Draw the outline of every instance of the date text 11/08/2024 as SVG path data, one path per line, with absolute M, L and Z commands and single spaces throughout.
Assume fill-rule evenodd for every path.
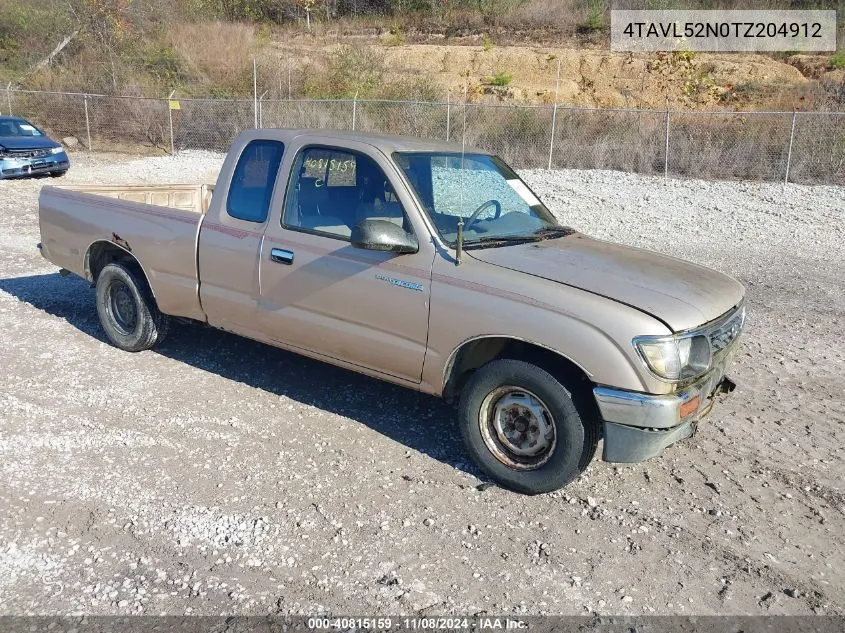
M 368 618 L 364 617 L 349 617 L 327 618 L 314 617 L 307 620 L 307 628 L 316 631 L 346 631 L 350 629 L 360 629 L 376 631 L 419 630 L 457 630 L 522 630 L 528 628 L 528 622 L 523 620 L 507 618 L 490 617 L 470 618 L 450 617 L 446 618 L 438 617 L 425 618 L 403 617 L 399 618 L 381 617 Z

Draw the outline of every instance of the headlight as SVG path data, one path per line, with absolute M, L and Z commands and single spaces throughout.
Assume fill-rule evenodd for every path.
M 648 336 L 634 338 L 633 344 L 650 370 L 658 376 L 667 380 L 682 381 L 696 378 L 706 373 L 710 368 L 712 352 L 709 340 L 706 336 L 700 335 Z
M 58 154 L 63 152 L 64 151 L 62 147 L 60 145 L 59 147 L 51 148 L 50 151 L 51 154 Z

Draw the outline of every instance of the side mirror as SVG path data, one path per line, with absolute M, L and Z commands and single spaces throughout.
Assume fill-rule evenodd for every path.
M 352 229 L 350 240 L 353 247 L 364 249 L 397 253 L 401 254 L 418 252 L 419 247 L 416 237 L 408 233 L 401 227 L 387 220 L 364 220 Z

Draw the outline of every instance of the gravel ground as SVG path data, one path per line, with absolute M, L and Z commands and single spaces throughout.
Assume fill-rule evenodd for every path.
M 740 387 L 712 413 L 696 437 L 643 464 L 619 467 L 596 461 L 578 481 L 559 493 L 529 498 L 484 485 L 464 455 L 449 407 L 437 400 L 216 331 L 179 324 L 156 352 L 126 354 L 106 344 L 95 314 L 93 291 L 79 278 L 62 278 L 38 254 L 37 191 L 50 180 L 0 181 L 0 342 L 3 360 L 0 375 L 0 614 L 364 613 L 546 614 L 845 614 L 845 540 L 843 358 L 845 190 L 835 188 L 681 181 L 604 172 L 525 172 L 524 176 L 543 199 L 570 224 L 592 235 L 682 256 L 734 275 L 748 287 L 749 327 L 732 373 Z M 175 158 L 126 158 L 76 155 L 68 182 L 204 181 L 212 177 L 222 158 L 217 154 L 187 153 Z

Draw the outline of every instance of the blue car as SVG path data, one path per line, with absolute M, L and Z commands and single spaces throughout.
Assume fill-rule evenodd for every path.
M 60 144 L 48 137 L 42 130 L 23 118 L 11 116 L 0 116 L 0 178 L 23 177 L 33 175 L 48 174 L 52 176 L 62 176 L 69 168 L 70 164 L 68 156 Z

